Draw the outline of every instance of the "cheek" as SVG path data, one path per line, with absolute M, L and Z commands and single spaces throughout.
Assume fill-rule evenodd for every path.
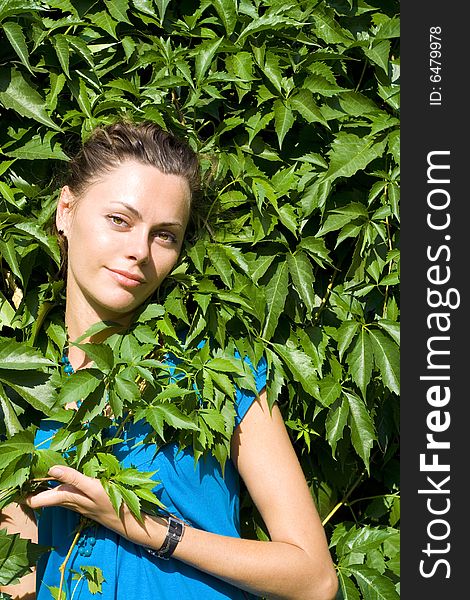
M 112 245 L 112 240 L 109 235 L 103 228 L 98 226 L 98 224 L 95 220 L 91 222 L 81 223 L 76 223 L 69 238 L 69 242 L 70 246 L 83 255 L 83 259 L 88 260 L 98 259 L 102 255 L 107 253 L 107 249 Z
M 174 267 L 178 259 L 179 254 L 177 250 L 169 249 L 165 249 L 157 248 L 153 253 L 153 262 L 155 269 L 155 277 L 157 281 L 157 285 L 169 274 Z

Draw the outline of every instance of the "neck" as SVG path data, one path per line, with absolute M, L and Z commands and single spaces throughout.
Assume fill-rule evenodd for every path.
M 132 314 L 120 315 L 117 319 L 115 315 L 105 314 L 93 309 L 88 302 L 72 302 L 67 293 L 67 298 L 65 314 L 65 321 L 68 339 L 72 343 L 80 338 L 94 325 L 103 321 L 114 325 L 105 330 L 91 336 L 86 337 L 80 340 L 80 344 L 93 343 L 97 344 L 101 343 L 114 333 L 121 331 L 129 325 Z M 69 347 L 69 360 L 75 371 L 90 365 L 91 361 L 84 350 L 73 345 Z

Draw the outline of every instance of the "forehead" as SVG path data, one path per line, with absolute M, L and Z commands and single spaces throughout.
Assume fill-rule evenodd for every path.
M 189 211 L 191 194 L 188 183 L 182 176 L 163 173 L 154 166 L 129 161 L 121 164 L 115 168 L 104 173 L 87 187 L 79 199 L 79 205 L 90 207 L 101 207 L 103 203 L 122 203 L 136 208 L 139 212 L 143 210 L 150 211 L 160 211 L 176 209 Z

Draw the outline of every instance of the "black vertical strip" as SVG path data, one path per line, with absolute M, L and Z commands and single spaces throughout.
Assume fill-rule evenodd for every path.
M 404 600 L 469 597 L 467 539 L 470 532 L 469 520 L 468 465 L 470 433 L 470 329 L 468 325 L 470 260 L 469 241 L 470 192 L 467 181 L 470 174 L 470 128 L 469 123 L 467 43 L 470 38 L 469 4 L 431 0 L 424 3 L 404 2 L 401 6 L 402 106 L 401 113 L 402 183 L 401 206 L 402 235 L 401 324 L 402 333 L 401 410 L 401 477 L 402 493 L 401 550 L 402 554 L 401 595 Z

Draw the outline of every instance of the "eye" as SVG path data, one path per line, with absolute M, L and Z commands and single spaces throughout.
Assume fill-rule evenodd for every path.
M 154 237 L 158 238 L 166 242 L 173 243 L 177 243 L 177 239 L 175 235 L 173 233 L 166 231 L 159 231 L 155 232 Z
M 122 227 L 128 225 L 128 223 L 122 217 L 118 215 L 110 214 L 108 217 L 112 224 Z

